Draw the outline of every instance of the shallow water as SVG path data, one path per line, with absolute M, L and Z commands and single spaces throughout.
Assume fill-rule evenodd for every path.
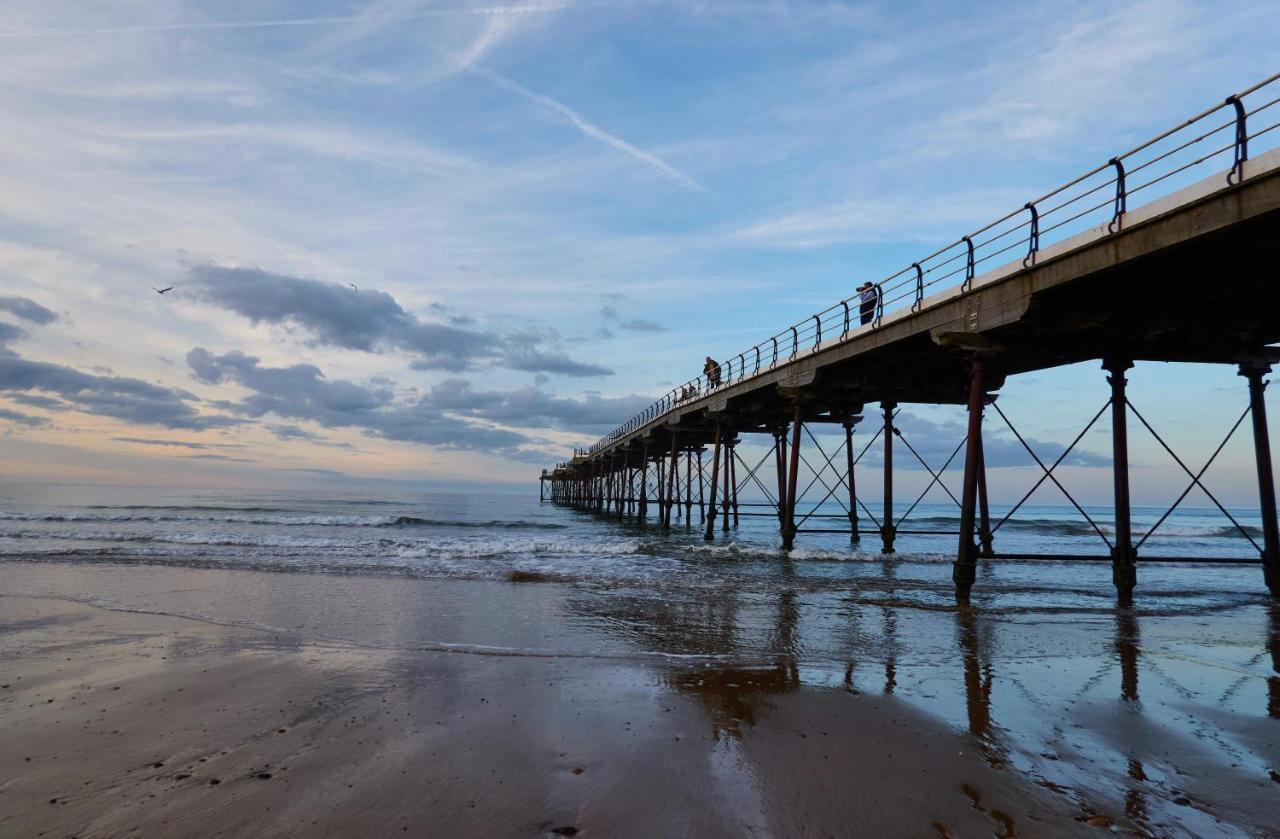
M 433 650 L 474 655 L 625 662 L 648 673 L 655 688 L 698 698 L 718 736 L 732 737 L 768 709 L 770 695 L 816 689 L 892 695 L 968 733 L 991 765 L 1008 766 L 1078 803 L 1082 812 L 1106 811 L 1143 830 L 1162 835 L 1251 832 L 1259 800 L 1280 801 L 1280 611 L 1269 604 L 1258 565 L 1143 562 L 1134 607 L 1117 608 L 1108 563 L 996 560 L 981 562 L 971 607 L 956 608 L 950 578 L 955 536 L 902 536 L 897 556 L 882 557 L 872 536 L 851 547 L 847 535 L 802 533 L 789 556 L 778 550 L 775 518 L 743 516 L 740 528 L 707 544 L 697 523 L 676 522 L 670 533 L 511 495 L 342 496 L 323 493 L 244 493 L 75 487 L 5 488 L 0 496 L 0 583 L 5 594 L 76 600 L 125 611 L 156 612 L 272 631 L 252 643 L 278 645 L 307 642 L 398 651 Z M 1106 547 L 1071 508 L 1035 507 L 996 533 L 998 552 L 1105 552 Z M 1253 548 L 1212 510 L 1177 512 L 1143 552 L 1249 558 Z M 911 521 L 922 529 L 955 527 L 954 508 L 923 504 Z M 1257 515 L 1233 510 L 1246 528 L 1257 527 Z M 1150 523 L 1164 511 L 1142 509 L 1135 518 Z M 1106 510 L 1088 510 L 1105 528 Z

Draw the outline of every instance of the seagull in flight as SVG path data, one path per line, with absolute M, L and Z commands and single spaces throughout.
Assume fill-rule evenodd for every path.
M 358 291 L 358 289 L 356 285 L 352 283 L 348 282 L 347 285 L 349 285 L 353 290 L 354 291 Z
M 159 289 L 152 287 L 155 292 L 161 295 L 165 294 L 166 292 L 170 291 L 175 287 L 170 286 L 162 289 Z

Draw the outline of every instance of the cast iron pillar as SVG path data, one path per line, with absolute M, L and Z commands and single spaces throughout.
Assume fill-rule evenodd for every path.
M 699 496 L 698 504 L 700 515 L 700 524 L 705 522 L 705 488 L 704 483 L 703 450 L 700 444 L 697 453 L 698 482 Z
M 884 504 L 883 521 L 881 529 L 883 543 L 882 554 L 893 554 L 896 531 L 894 524 L 893 485 L 893 414 L 896 407 L 896 402 L 886 401 L 881 403 L 884 419 L 884 490 L 883 494 Z
M 717 512 L 717 492 L 721 453 L 721 429 L 717 423 L 714 439 L 713 458 L 708 508 L 707 525 L 704 537 L 706 541 L 713 541 Z
M 674 493 L 678 471 L 678 450 L 677 435 L 674 429 L 671 433 L 671 442 L 670 459 L 666 477 L 666 499 L 663 521 L 664 527 L 670 527 L 673 508 L 675 506 Z
M 722 525 L 722 532 L 727 535 L 730 530 L 730 518 L 731 498 L 734 488 L 731 470 L 731 464 L 733 460 L 734 439 L 731 435 L 724 445 L 723 478 Z
M 978 480 L 978 530 L 979 550 L 978 554 L 980 558 L 989 559 L 995 556 L 993 546 L 993 535 L 990 524 L 987 477 L 985 466 L 985 449 L 981 437 L 979 441 Z
M 729 488 L 731 489 L 732 495 L 733 525 L 736 529 L 739 525 L 739 504 L 737 492 L 738 488 L 736 472 L 736 443 L 729 448 L 730 478 Z
M 692 495 L 693 482 L 692 481 L 692 474 L 693 452 L 688 450 L 685 454 L 685 523 L 687 528 L 691 523 L 691 515 L 693 502 Z
M 780 531 L 785 522 L 786 480 L 786 425 L 774 430 L 775 445 L 775 461 L 777 477 L 778 507 L 777 511 Z
M 851 543 L 859 542 L 857 506 L 857 497 L 855 475 L 855 458 L 853 452 L 853 430 L 860 418 L 849 418 L 844 422 L 847 474 L 847 484 L 849 503 L 849 512 L 848 516 L 851 530 Z
M 975 580 L 975 560 L 979 551 L 975 541 L 975 529 L 976 509 L 982 454 L 981 429 L 985 394 L 984 363 L 981 357 L 974 356 L 970 361 L 970 383 L 968 405 L 968 422 L 957 557 L 953 565 L 953 579 L 958 599 L 967 600 L 971 588 Z
M 1268 364 L 1241 364 L 1238 373 L 1247 379 L 1250 398 L 1250 407 L 1255 447 L 1256 468 L 1258 478 L 1263 539 L 1262 559 L 1265 582 L 1273 597 L 1280 598 L 1280 528 L 1277 521 L 1276 499 L 1264 394 L 1267 384 L 1262 378 L 1272 369 Z
M 799 455 L 800 451 L 800 437 L 802 429 L 802 407 L 797 400 L 793 422 L 789 468 L 784 506 L 784 515 L 782 531 L 782 550 L 790 550 L 793 546 L 796 529 L 795 522 L 795 509 L 797 501 Z
M 641 521 L 645 520 L 647 516 L 647 507 L 648 501 L 647 497 L 648 489 L 649 460 L 648 451 L 648 440 L 642 442 L 641 476 L 637 515 Z
M 1113 570 L 1113 582 L 1122 601 L 1130 599 L 1136 584 L 1136 551 L 1132 544 L 1127 435 L 1127 408 L 1125 371 L 1134 366 L 1128 357 L 1113 357 L 1104 358 L 1102 367 L 1111 374 L 1107 377 L 1112 389 L 1111 401 L 1115 514 L 1115 545 L 1112 550 Z

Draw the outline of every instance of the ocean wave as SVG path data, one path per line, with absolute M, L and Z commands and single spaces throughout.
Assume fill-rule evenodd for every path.
M 391 516 L 329 515 L 290 514 L 266 516 L 262 515 L 243 515 L 239 511 L 215 515 L 205 513 L 189 514 L 192 510 L 205 512 L 208 508 L 176 507 L 174 513 L 159 512 L 141 513 L 30 513 L 0 512 L 0 521 L 63 523 L 79 522 L 112 524 L 127 523 L 216 523 L 261 525 L 291 527 L 303 526 L 364 527 L 416 527 L 431 528 L 560 530 L 568 527 L 562 524 L 521 520 L 501 520 L 479 521 L 436 519 L 407 515 Z

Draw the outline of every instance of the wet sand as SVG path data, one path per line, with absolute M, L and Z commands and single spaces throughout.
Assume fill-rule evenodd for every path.
M 1181 644 L 1206 629 L 1177 630 L 1186 617 L 1118 619 L 1105 642 L 1110 655 L 1085 659 L 1072 680 L 1086 688 L 1072 697 L 1048 690 L 1019 661 L 1028 645 L 1053 646 L 1062 623 L 1051 618 L 1019 622 L 1014 645 L 1001 652 L 982 613 L 940 616 L 955 628 L 954 656 L 934 669 L 913 665 L 912 639 L 900 633 L 893 656 L 872 645 L 840 672 L 793 659 L 751 664 L 656 658 L 404 645 L 395 648 L 170 615 L 104 608 L 31 590 L 47 569 L 13 565 L 0 575 L 0 836 L 349 836 L 402 834 L 434 836 L 864 836 L 1267 835 L 1280 806 L 1280 675 L 1276 623 L 1256 625 L 1255 614 L 1208 624 L 1254 668 L 1204 662 Z M 499 590 L 528 590 L 531 604 L 557 602 L 555 586 L 452 583 L 407 594 L 429 610 L 432 591 L 479 607 Z M 163 586 L 187 579 L 207 594 L 263 575 L 155 573 L 155 598 L 179 596 Z M 1196 681 L 1217 671 L 1230 701 L 1201 702 Z M 1142 704 L 1140 689 L 1152 682 L 1184 686 Z M 329 580 L 272 580 L 298 595 Z M 509 621 L 564 620 L 531 607 Z

